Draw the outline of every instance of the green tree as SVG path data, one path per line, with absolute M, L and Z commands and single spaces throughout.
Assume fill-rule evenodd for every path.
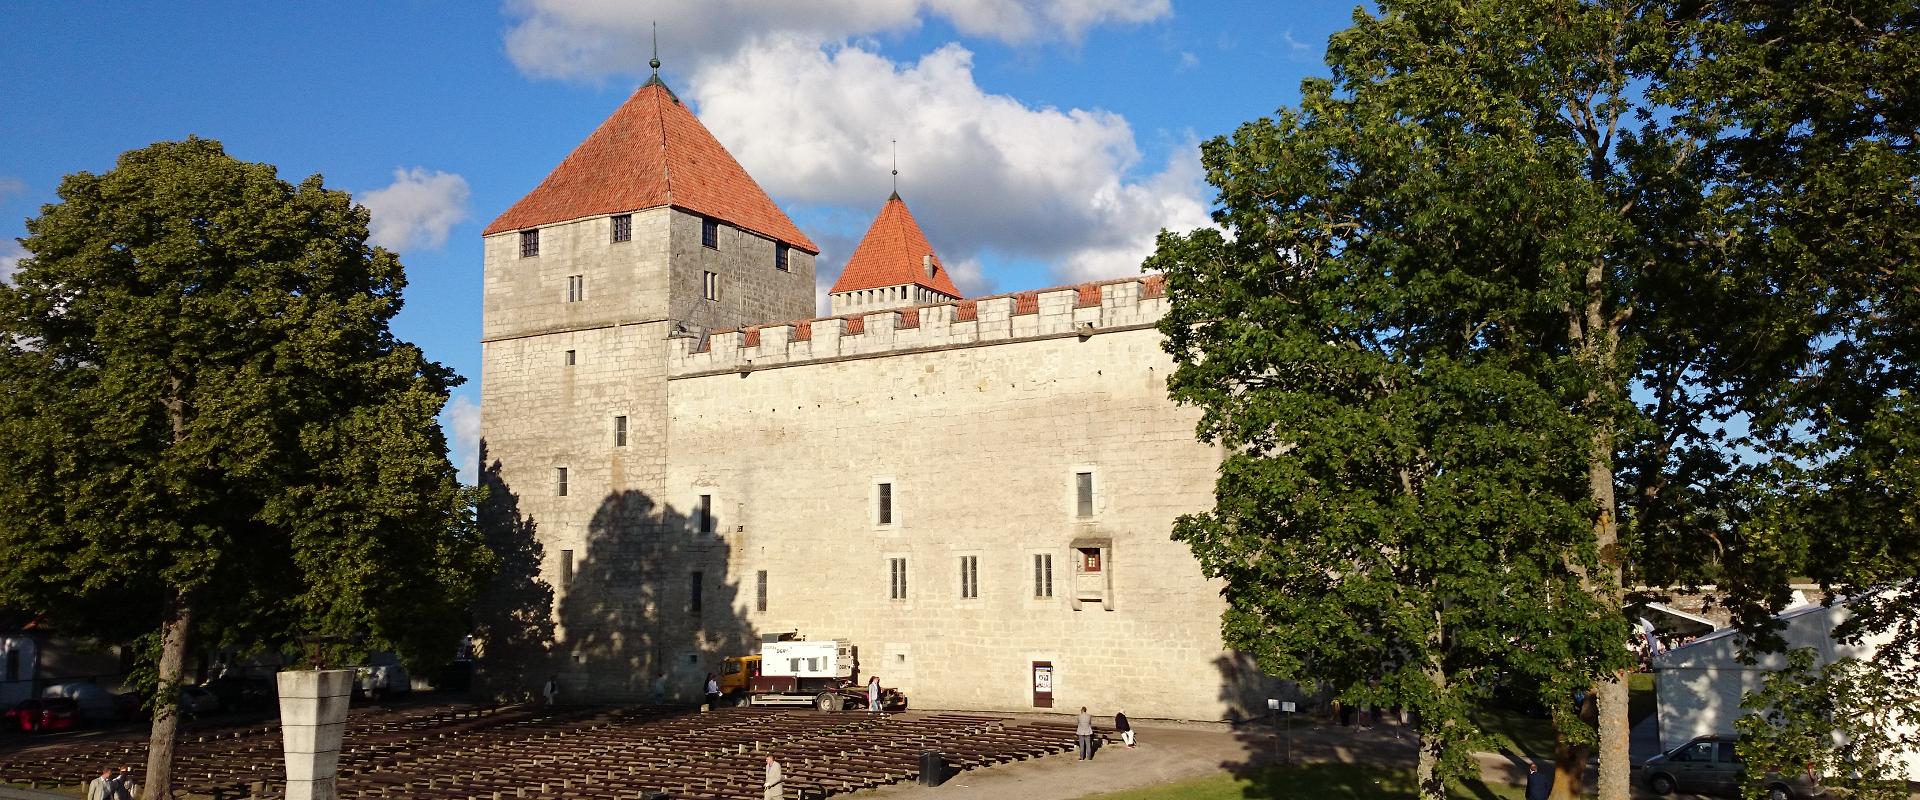
M 333 664 L 369 649 L 395 650 L 417 665 L 445 658 L 462 626 L 466 604 L 493 562 L 473 523 L 472 498 L 458 486 L 436 418 L 458 377 L 389 332 L 406 281 L 396 256 L 367 244 L 367 212 L 314 176 L 294 186 L 278 179 L 272 166 L 235 161 L 214 141 L 191 138 L 127 152 L 107 174 L 70 174 L 21 242 L 28 251 L 12 286 L 0 287 L 0 556 L 13 567 L 0 574 L 0 602 L 45 611 L 68 629 L 119 638 L 145 634 L 157 674 L 145 797 L 168 797 L 177 716 L 172 698 L 191 648 L 278 649 L 310 634 L 351 641 L 328 648 Z
M 1660 584 L 1714 577 L 1730 588 L 1751 628 L 1786 601 L 1786 577 L 1803 568 L 1849 574 L 1868 587 L 1912 577 L 1916 558 L 1912 440 L 1914 228 L 1912 5 L 1693 3 L 1389 0 L 1329 41 L 1330 79 L 1304 82 L 1301 103 L 1202 148 L 1221 229 L 1163 236 L 1148 268 L 1166 271 L 1172 308 L 1161 326 L 1179 366 L 1169 383 L 1173 398 L 1204 409 L 1199 435 L 1226 448 L 1214 512 L 1184 518 L 1174 531 L 1229 588 L 1225 636 L 1280 674 L 1323 678 L 1358 693 L 1369 666 L 1425 660 L 1469 674 L 1495 668 L 1532 679 L 1557 715 L 1557 796 L 1577 792 L 1587 742 L 1601 744 L 1601 797 L 1625 798 L 1630 788 L 1620 609 L 1629 555 L 1640 579 Z M 1484 585 L 1505 580 L 1504 608 L 1409 630 L 1381 610 L 1386 595 L 1415 617 L 1486 600 Z M 1598 720 L 1586 724 L 1564 699 L 1582 681 L 1592 681 Z M 1846 508 L 1873 518 L 1826 542 L 1813 534 Z M 1472 735 L 1441 708 L 1422 735 L 1445 740 Z M 1507 649 L 1457 641 L 1505 630 L 1520 637 Z M 1419 705 L 1409 682 L 1387 681 L 1395 699 Z M 1478 453 L 1453 444 L 1479 431 L 1487 440 Z M 1344 604 L 1356 619 L 1330 626 Z
M 1900 753 L 1919 744 L 1915 736 L 1895 733 L 1903 727 L 1910 731 L 1920 724 L 1920 692 L 1908 681 L 1897 679 L 1871 662 L 1846 657 L 1816 668 L 1816 650 L 1801 647 L 1787 652 L 1785 666 L 1765 677 L 1762 687 L 1743 696 L 1741 706 L 1749 712 L 1734 723 L 1741 736 L 1740 751 L 1747 770 L 1741 790 L 1744 798 L 1759 800 L 1769 797 L 1769 778 L 1809 771 L 1830 785 L 1847 787 L 1849 797 L 1864 800 L 1906 800 L 1908 795 Z

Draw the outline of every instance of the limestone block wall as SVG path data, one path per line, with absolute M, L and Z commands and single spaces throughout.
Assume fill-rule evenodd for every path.
M 630 242 L 611 242 L 611 217 L 595 217 L 539 228 L 539 256 L 521 257 L 519 230 L 484 238 L 484 283 L 483 342 L 505 337 L 663 319 L 667 314 L 668 235 L 668 225 L 675 212 L 664 207 L 632 213 Z M 568 277 L 582 276 L 584 297 L 569 301 Z
M 1193 440 L 1197 411 L 1173 406 L 1163 384 L 1172 364 L 1151 324 L 1165 311 L 1157 282 L 1131 281 L 715 335 L 704 352 L 685 341 L 670 344 L 667 497 L 676 506 L 712 496 L 734 586 L 735 615 L 756 632 L 798 629 L 811 638 L 852 638 L 866 671 L 908 690 L 918 708 L 1032 709 L 1031 664 L 1052 663 L 1055 709 L 1125 710 L 1137 716 L 1215 719 L 1227 714 L 1236 696 L 1235 658 L 1221 649 L 1219 585 L 1202 577 L 1188 549 L 1167 536 L 1178 514 L 1209 508 L 1218 452 Z M 1102 601 L 1074 602 L 1078 545 L 1103 546 Z M 1095 500 L 1091 515 L 1079 515 L 1076 474 L 1091 473 Z M 1051 597 L 1036 584 L 1035 555 L 1051 557 Z M 906 597 L 895 598 L 894 559 L 906 559 Z M 889 486 L 892 520 L 882 523 L 876 506 L 881 484 Z
M 671 210 L 671 254 L 675 268 L 671 277 L 671 318 L 710 330 L 809 317 L 815 315 L 815 257 L 797 248 L 789 248 L 788 270 L 776 269 L 775 241 L 722 223 L 718 225 L 716 248 L 702 245 L 702 217 L 677 210 Z M 705 276 L 710 271 L 719 277 L 718 300 L 705 298 Z

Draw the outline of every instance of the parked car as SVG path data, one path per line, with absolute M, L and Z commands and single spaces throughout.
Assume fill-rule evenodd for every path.
M 384 699 L 408 694 L 411 690 L 411 679 L 404 667 L 398 664 L 378 664 L 358 667 L 357 680 L 354 689 L 361 696 L 372 699 Z
M 79 726 L 81 721 L 79 705 L 71 699 L 55 697 L 29 698 L 4 712 L 4 724 L 6 730 L 25 733 L 48 732 L 71 730 Z
M 58 698 L 72 700 L 76 705 L 83 720 L 90 723 L 114 720 L 119 715 L 113 692 L 98 684 L 85 681 L 69 681 L 48 685 L 41 690 L 42 698 Z
M 1694 738 L 1686 743 L 1648 759 L 1642 766 L 1644 782 L 1648 789 L 1659 795 L 1680 792 L 1737 795 L 1745 778 L 1746 768 L 1737 751 L 1738 737 L 1733 735 L 1708 735 Z M 1825 796 L 1826 791 L 1815 775 L 1802 771 L 1795 774 L 1769 772 L 1766 777 L 1769 800 L 1795 800 Z
M 200 715 L 216 713 L 222 709 L 218 697 L 208 690 L 198 686 L 185 686 L 178 690 L 179 703 L 181 711 L 191 715 Z

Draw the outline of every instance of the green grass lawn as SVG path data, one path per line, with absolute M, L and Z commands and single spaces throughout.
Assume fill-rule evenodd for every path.
M 1335 800 L 1358 800 L 1415 798 L 1413 772 L 1359 764 L 1311 764 L 1302 766 L 1264 770 L 1246 777 L 1223 773 L 1216 776 L 1109 794 L 1093 795 L 1082 800 L 1260 800 L 1284 798 L 1307 798 Z M 1476 781 L 1454 787 L 1449 795 L 1466 800 L 1518 799 L 1523 796 L 1522 788 L 1509 786 L 1488 786 Z

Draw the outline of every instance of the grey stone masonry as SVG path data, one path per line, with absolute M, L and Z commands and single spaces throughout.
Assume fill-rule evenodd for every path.
M 289 671 L 277 674 L 279 704 L 287 778 L 285 800 L 334 800 L 337 796 L 336 786 L 337 766 L 354 674 L 353 670 Z

